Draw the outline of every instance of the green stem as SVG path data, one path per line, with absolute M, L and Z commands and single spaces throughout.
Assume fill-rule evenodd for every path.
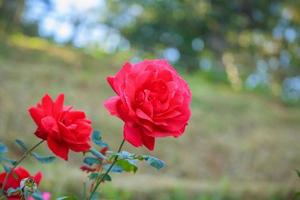
M 13 165 L 12 169 L 11 167 L 9 173 L 8 171 L 3 182 L 3 184 L 1 190 L 4 195 L 4 189 L 7 182 L 8 178 L 11 173 L 25 158 L 32 153 L 32 151 L 36 149 L 39 145 L 43 143 L 46 140 L 42 140 L 36 144 L 28 150 L 25 152 L 24 153 L 18 161 L 17 159 L 17 162 Z
M 117 154 L 114 158 L 114 159 L 112 163 L 105 173 L 103 174 L 99 180 L 96 180 L 96 184 L 91 193 L 88 199 L 91 200 L 93 195 L 96 191 L 101 183 L 102 181 L 103 183 L 104 178 L 108 175 L 111 170 L 116 163 L 118 159 L 119 156 Z M 125 140 L 123 140 L 119 147 L 117 152 L 120 153 L 121 150 L 125 142 Z

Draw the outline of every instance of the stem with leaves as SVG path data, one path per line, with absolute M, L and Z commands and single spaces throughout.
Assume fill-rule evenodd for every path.
M 4 189 L 7 182 L 9 176 L 14 169 L 29 155 L 31 155 L 32 151 L 34 150 L 46 140 L 42 140 L 36 144 L 32 147 L 26 151 L 24 153 L 20 158 L 20 159 L 16 161 L 17 162 L 12 165 L 14 166 L 10 168 L 9 173 L 8 171 L 3 182 L 3 184 L 1 190 L 2 194 L 4 194 Z
M 114 165 L 115 165 L 118 160 L 118 156 L 119 157 L 117 154 L 114 158 L 113 162 L 112 163 L 105 173 L 101 175 L 101 177 L 100 178 L 96 180 L 96 184 L 91 193 L 88 199 L 89 200 L 91 200 L 94 194 L 98 188 L 101 183 L 101 181 L 102 183 L 104 179 L 109 173 L 112 169 Z M 124 138 L 118 149 L 117 153 L 120 153 L 125 142 Z

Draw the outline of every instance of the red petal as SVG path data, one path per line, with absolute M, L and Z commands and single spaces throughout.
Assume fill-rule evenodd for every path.
M 0 184 L 2 184 L 2 182 L 3 182 L 6 175 L 5 171 L 4 173 L 3 171 L 0 175 Z
M 106 155 L 107 150 L 108 152 L 108 147 L 105 147 L 101 149 L 100 152 L 104 155 Z
M 104 105 L 106 109 L 110 112 L 111 115 L 118 115 L 118 111 L 117 106 L 118 101 L 120 101 L 120 97 L 118 96 L 113 96 L 115 97 L 111 97 L 105 101 Z
M 149 120 L 147 121 L 153 122 L 153 121 L 145 112 L 140 109 L 137 109 L 136 112 L 137 116 L 141 118 L 142 119 Z
M 43 127 L 44 130 L 50 133 L 53 132 L 58 132 L 58 128 L 56 120 L 52 117 L 51 116 L 47 116 L 47 117 L 42 118 L 41 123 Z
M 86 116 L 84 112 L 80 111 L 71 111 L 67 112 L 64 118 L 71 122 L 72 122 L 79 119 L 84 119 Z
M 158 75 L 158 79 L 161 79 L 168 82 L 168 81 L 172 81 L 173 79 L 172 72 L 169 70 L 165 70 L 167 69 L 159 71 Z
M 42 131 L 42 130 L 38 128 L 35 132 L 34 134 L 38 137 L 44 140 L 46 140 L 48 136 L 48 133 L 44 131 Z
M 62 112 L 63 108 L 64 98 L 64 94 L 60 94 L 55 101 L 53 107 L 53 114 L 55 117 L 59 117 L 61 112 Z
M 114 91 L 118 94 L 120 94 L 121 90 L 120 92 L 121 88 L 119 88 L 123 85 L 125 78 L 125 77 L 131 70 L 132 65 L 128 62 L 126 62 L 123 66 L 117 73 L 115 76 L 111 76 L 107 77 L 107 80 L 110 85 Z
M 136 76 L 135 80 L 135 84 L 139 86 L 143 86 L 145 84 L 143 83 L 149 82 L 149 79 L 153 77 L 151 75 L 154 73 L 150 71 L 145 71 L 142 73 L 137 73 Z
M 45 116 L 43 110 L 40 109 L 35 107 L 30 107 L 28 110 L 32 118 L 36 124 L 37 126 L 41 126 L 41 118 Z
M 47 93 L 42 99 L 42 106 L 46 114 L 50 115 L 52 114 L 52 110 L 53 102 L 51 98 Z
M 71 132 L 73 131 L 68 130 L 66 126 L 60 122 L 58 124 L 60 132 L 60 133 L 62 140 L 67 141 L 65 142 L 75 143 L 77 140 L 76 136 Z
M 77 134 L 76 137 L 78 141 L 83 141 L 90 140 L 90 137 L 92 132 L 92 128 L 90 124 L 86 123 L 82 123 L 78 124 L 78 126 L 76 130 Z
M 125 123 L 124 128 L 124 139 L 134 146 L 137 147 L 141 146 L 142 144 L 142 139 L 141 134 L 139 128 L 133 127 L 133 125 L 129 123 Z
M 90 150 L 91 146 L 90 144 L 86 143 L 84 144 L 68 144 L 68 146 L 72 151 L 77 152 L 85 152 Z
M 0 187 L 2 188 L 3 183 L 6 175 L 6 172 L 2 172 L 0 175 Z
M 114 86 L 114 77 L 112 76 L 108 76 L 107 79 L 107 81 L 111 87 L 115 92 L 115 93 L 119 94 L 118 93 Z
M 154 148 L 155 142 L 155 138 L 144 134 L 142 137 L 143 144 L 150 150 L 152 151 Z
M 171 110 L 166 112 L 158 114 L 157 117 L 159 120 L 160 118 L 165 119 L 174 118 L 180 116 L 182 113 L 180 111 L 176 110 Z
M 96 171 L 96 169 L 94 168 L 92 168 L 84 165 L 80 167 L 81 170 L 87 172 L 87 173 Z
M 53 153 L 59 157 L 60 157 L 65 160 L 68 160 L 68 152 L 69 150 L 65 143 L 62 143 L 58 142 L 52 138 L 48 136 L 47 141 L 48 146 Z
M 38 186 L 42 178 L 42 174 L 43 173 L 39 172 L 37 173 L 36 173 L 34 177 L 33 177 L 35 181 L 37 184 Z

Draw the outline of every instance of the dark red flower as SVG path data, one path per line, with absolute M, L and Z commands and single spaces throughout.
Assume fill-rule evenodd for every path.
M 98 170 L 94 167 L 90 167 L 86 165 L 83 165 L 79 168 L 83 171 L 89 173 L 97 171 Z
M 108 147 L 103 147 L 99 152 L 104 155 L 106 155 L 108 150 Z
M 163 137 L 172 136 L 177 137 L 181 135 L 184 131 L 191 114 L 190 109 L 191 93 L 187 84 L 179 75 L 171 65 L 165 60 L 147 60 L 134 64 L 126 63 L 122 68 L 115 76 L 111 76 L 106 79 L 117 95 L 108 99 L 104 104 L 111 114 L 117 116 L 125 122 L 124 129 L 124 139 L 133 145 L 137 147 L 144 145 L 149 149 L 154 150 L 155 137 Z
M 16 189 L 21 186 L 21 181 L 28 178 L 32 178 L 33 179 L 35 184 L 39 185 L 40 182 L 42 177 L 42 173 L 40 172 L 37 173 L 33 176 L 30 175 L 28 171 L 24 168 L 23 167 L 19 167 L 15 169 L 9 174 L 9 175 L 4 188 L 4 193 L 7 194 L 7 190 L 10 188 Z M 19 193 L 11 196 L 9 196 L 7 195 L 8 200 L 20 200 L 21 198 L 21 193 Z M 4 185 L 4 180 L 6 176 L 7 172 L 2 172 L 0 175 L 0 188 L 2 188 L 3 183 Z
M 29 112 L 32 118 L 35 122 L 38 127 L 35 133 L 36 136 L 42 139 L 47 141 L 48 146 L 53 153 L 58 156 L 68 161 L 68 154 L 69 150 L 77 152 L 87 152 L 90 148 L 90 138 L 92 130 L 91 121 L 87 119 L 85 113 L 81 111 L 77 111 L 73 110 L 71 106 L 64 106 L 64 94 L 60 94 L 54 102 L 50 96 L 46 94 L 42 99 L 40 103 L 33 107 L 29 107 Z

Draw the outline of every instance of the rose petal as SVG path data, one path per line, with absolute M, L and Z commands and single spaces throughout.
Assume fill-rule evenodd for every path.
M 37 184 L 38 186 L 42 178 L 42 174 L 43 173 L 39 172 L 37 173 L 36 173 L 34 177 L 33 177 L 35 181 Z
M 133 125 L 129 123 L 125 123 L 124 128 L 124 139 L 130 143 L 131 144 L 137 147 L 141 146 L 143 144 L 141 134 L 140 129 L 132 126 Z
M 153 122 L 154 121 L 150 118 L 152 117 L 150 117 L 144 112 L 140 109 L 137 109 L 136 112 L 137 116 L 143 119 Z
M 64 94 L 60 94 L 55 101 L 53 107 L 53 114 L 56 118 L 57 119 L 59 118 L 61 113 L 63 109 L 64 98 Z
M 49 115 L 52 114 L 52 110 L 53 102 L 51 98 L 47 93 L 42 99 L 42 106 L 45 112 L 45 114 Z
M 48 136 L 48 133 L 44 131 L 42 131 L 39 127 L 35 132 L 34 134 L 38 137 L 44 140 L 46 140 Z
M 110 112 L 111 115 L 118 115 L 118 111 L 117 106 L 118 101 L 120 101 L 120 97 L 118 96 L 113 96 L 115 97 L 111 97 L 105 101 L 104 105 L 106 109 Z
M 68 144 L 69 147 L 72 151 L 77 152 L 85 152 L 90 150 L 91 146 L 90 144 L 86 143 L 84 144 Z
M 75 131 L 77 132 L 77 136 L 76 134 L 77 138 L 78 139 L 79 139 L 78 137 L 84 137 L 86 138 L 90 136 L 92 131 L 92 127 L 91 127 L 90 123 L 89 123 L 85 121 L 81 121 L 83 122 L 78 122 L 77 125 L 77 127 Z
M 114 76 L 108 76 L 107 79 L 107 81 L 111 87 L 115 92 L 116 93 L 118 94 L 118 91 L 115 89 L 114 84 L 114 78 L 115 80 Z
M 63 123 L 59 122 L 58 125 L 60 133 L 60 135 L 59 139 L 60 139 L 67 142 L 72 143 L 74 142 L 75 143 L 77 142 L 77 138 L 76 137 L 74 133 L 73 135 L 73 132 L 68 129 Z M 86 141 L 81 141 L 84 142 Z
M 47 117 L 42 118 L 41 123 L 44 130 L 50 133 L 53 132 L 58 132 L 58 128 L 56 120 L 52 117 L 51 116 L 47 116 Z
M 155 142 L 155 138 L 147 135 L 143 134 L 142 139 L 143 143 L 148 149 L 152 151 L 154 148 Z
M 42 109 L 41 109 L 34 107 L 30 107 L 28 110 L 32 118 L 36 124 L 37 126 L 41 126 L 41 120 L 45 115 Z
M 68 122 L 69 123 L 71 123 L 75 121 L 76 120 L 80 119 L 84 119 L 86 116 L 84 112 L 80 111 L 69 111 L 69 113 L 68 111 L 64 117 Z
M 65 160 L 68 160 L 68 154 L 69 150 L 65 143 L 62 143 L 57 141 L 50 137 L 49 138 L 48 136 L 47 141 L 48 146 L 53 153 L 59 157 Z

